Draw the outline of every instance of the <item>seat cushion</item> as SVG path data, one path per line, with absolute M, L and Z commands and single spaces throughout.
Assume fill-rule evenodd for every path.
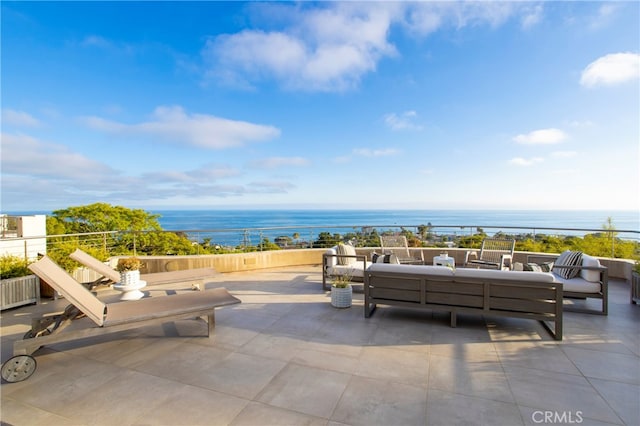
M 568 279 L 559 276 L 555 273 L 553 273 L 555 280 L 563 284 L 563 291 L 567 292 L 590 293 L 599 293 L 601 290 L 601 286 L 599 282 L 591 282 L 579 277 Z
M 553 270 L 554 273 L 559 276 L 566 279 L 570 279 L 576 277 L 580 274 L 580 268 L 556 268 L 556 266 L 582 266 L 582 257 L 583 253 L 579 251 L 571 251 L 567 250 L 562 253 L 555 262 Z
M 553 282 L 555 277 L 550 273 L 540 272 L 495 270 L 468 268 L 459 268 L 455 270 L 455 278 L 469 278 L 490 279 L 533 282 Z
M 426 265 L 389 264 L 385 263 L 376 263 L 370 265 L 367 270 L 371 272 L 398 273 L 402 274 L 423 275 L 453 276 L 453 272 L 450 268 L 446 267 Z
M 352 264 L 348 265 L 339 265 L 339 264 L 327 267 L 327 271 L 328 275 L 335 275 L 355 277 L 362 278 L 364 277 L 364 261 L 357 261 Z

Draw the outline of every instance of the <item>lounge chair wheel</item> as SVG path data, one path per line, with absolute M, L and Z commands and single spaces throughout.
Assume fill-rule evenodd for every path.
M 2 365 L 1 372 L 1 376 L 6 382 L 13 383 L 22 381 L 27 379 L 36 371 L 37 363 L 34 357 L 27 355 L 19 355 L 11 358 Z

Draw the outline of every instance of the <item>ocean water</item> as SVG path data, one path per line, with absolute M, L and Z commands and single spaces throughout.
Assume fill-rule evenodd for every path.
M 320 232 L 343 233 L 352 232 L 363 227 L 374 227 L 379 230 L 394 229 L 404 226 L 415 232 L 417 226 L 431 224 L 437 234 L 468 234 L 480 227 L 490 235 L 501 230 L 507 233 L 525 233 L 532 232 L 550 234 L 583 235 L 590 230 L 602 230 L 609 216 L 620 237 L 638 240 L 640 228 L 640 214 L 634 211 L 547 211 L 469 210 L 160 210 L 150 212 L 160 215 L 159 222 L 165 230 L 199 231 L 220 244 L 239 244 L 241 239 L 249 237 L 253 243 L 257 235 L 273 238 L 279 235 L 291 236 L 293 232 L 299 232 L 302 238 L 314 238 Z M 557 228 L 565 228 L 565 231 L 556 231 Z M 254 230 L 245 233 L 245 228 Z M 219 231 L 211 233 L 206 231 Z

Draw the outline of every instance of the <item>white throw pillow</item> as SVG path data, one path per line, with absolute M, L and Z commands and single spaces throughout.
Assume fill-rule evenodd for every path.
M 600 282 L 600 271 L 593 270 L 589 270 L 581 269 L 580 276 L 587 281 L 594 282 Z M 587 267 L 601 267 L 599 260 L 591 256 L 583 255 L 582 260 L 582 266 Z

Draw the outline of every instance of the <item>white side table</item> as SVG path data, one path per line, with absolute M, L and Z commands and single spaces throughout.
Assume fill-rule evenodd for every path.
M 144 293 L 139 290 L 143 288 L 148 284 L 143 280 L 139 280 L 138 284 L 134 285 L 130 285 L 114 284 L 113 287 L 116 290 L 123 292 L 122 297 L 121 295 L 121 300 L 126 301 L 133 300 L 137 300 L 143 297 Z
M 443 266 L 453 268 L 455 268 L 455 260 L 453 257 L 438 255 L 440 256 L 435 256 L 433 259 L 433 265 L 436 266 Z

